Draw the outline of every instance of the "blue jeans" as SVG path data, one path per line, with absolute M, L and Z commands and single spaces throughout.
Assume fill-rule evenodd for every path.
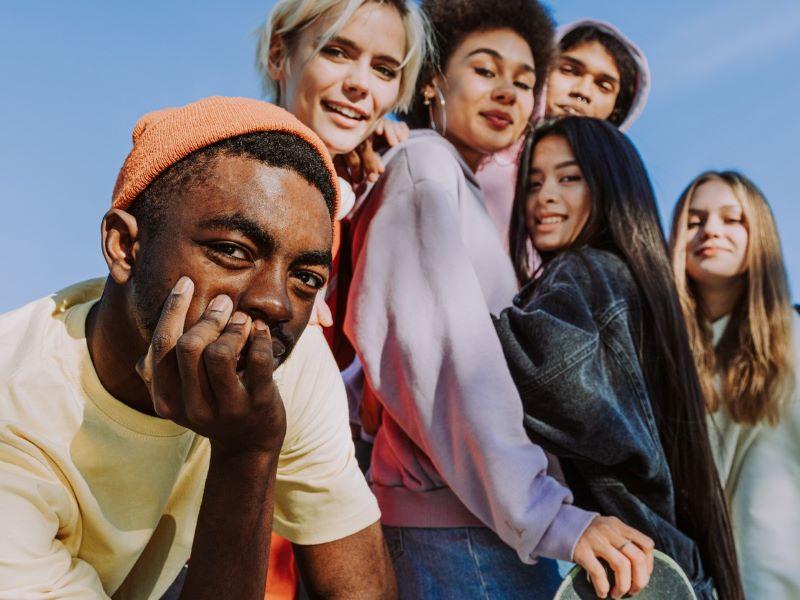
M 477 527 L 457 528 L 416 528 L 383 526 L 383 530 L 396 573 L 401 599 L 418 600 L 432 599 L 485 600 L 506 599 L 551 600 L 561 581 L 555 560 L 541 559 L 534 566 L 522 563 L 516 553 L 488 528 Z

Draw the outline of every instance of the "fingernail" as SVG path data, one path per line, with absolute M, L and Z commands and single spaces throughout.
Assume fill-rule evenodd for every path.
M 267 324 L 260 320 L 255 320 L 254 323 L 254 328 L 259 331 L 264 331 L 268 329 Z
M 247 320 L 247 315 L 240 311 L 236 311 L 230 320 L 230 323 L 236 325 L 243 325 Z
M 222 295 L 215 297 L 209 305 L 209 310 L 214 311 L 222 312 L 232 306 L 232 302 L 230 298 L 226 295 Z
M 176 295 L 180 295 L 186 293 L 189 289 L 191 285 L 191 279 L 185 276 L 182 276 L 175 285 L 172 292 Z

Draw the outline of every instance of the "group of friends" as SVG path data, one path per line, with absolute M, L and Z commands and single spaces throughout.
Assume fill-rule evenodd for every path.
M 0 317 L 0 598 L 346 598 L 551 598 L 572 562 L 584 567 L 599 598 L 635 594 L 648 585 L 656 549 L 676 560 L 699 599 L 800 598 L 800 400 L 798 389 L 800 318 L 794 313 L 774 215 L 759 187 L 738 171 L 705 171 L 689 183 L 675 206 L 670 234 L 665 237 L 646 167 L 625 131 L 646 107 L 650 78 L 644 53 L 613 26 L 587 19 L 556 29 L 546 6 L 528 0 L 278 0 L 260 32 L 255 61 L 271 100 L 214 97 L 149 113 L 139 120 L 100 229 L 108 277 L 81 282 Z

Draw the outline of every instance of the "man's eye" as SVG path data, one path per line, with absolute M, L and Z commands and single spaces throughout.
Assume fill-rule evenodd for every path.
M 321 289 L 325 284 L 325 280 L 317 274 L 309 271 L 299 271 L 295 273 L 295 277 L 301 281 L 305 285 L 316 290 Z
M 560 71 L 564 74 L 577 74 L 577 69 L 572 65 L 568 63 L 564 64 L 560 67 Z
M 248 253 L 243 249 L 235 244 L 225 243 L 217 243 L 212 246 L 212 249 L 219 254 L 232 258 L 240 260 L 248 260 L 249 258 Z
M 612 84 L 608 82 L 600 82 L 599 81 L 598 86 L 603 92 L 611 93 L 615 90 Z

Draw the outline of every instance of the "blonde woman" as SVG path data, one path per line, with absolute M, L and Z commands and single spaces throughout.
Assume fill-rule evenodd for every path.
M 800 319 L 792 310 L 784 264 L 774 217 L 764 196 L 748 178 L 734 171 L 709 172 L 699 175 L 682 194 L 674 213 L 671 240 L 673 265 L 697 365 L 707 398 L 709 431 L 718 471 L 729 503 L 746 598 L 794 599 L 800 597 L 800 404 L 795 376 L 800 362 L 797 345 L 800 334 Z
M 335 160 L 340 174 L 340 204 L 337 220 L 346 217 L 353 207 L 355 199 L 351 184 L 375 180 L 384 171 L 379 156 L 373 149 L 373 136 L 378 137 L 377 143 L 393 146 L 405 140 L 408 135 L 407 125 L 384 118 L 392 111 L 407 109 L 411 101 L 417 77 L 430 46 L 425 19 L 414 2 L 407 0 L 278 0 L 260 30 L 256 54 L 256 66 L 261 76 L 265 93 L 277 104 L 285 108 L 318 134 Z M 338 260 L 331 269 L 330 280 L 334 282 L 319 294 L 310 324 L 333 325 L 336 308 Z M 332 344 L 336 334 L 330 328 L 325 334 Z M 333 253 L 338 250 L 338 225 Z M 324 302 L 327 297 L 331 308 Z
M 381 134 L 389 145 L 395 145 L 407 137 L 407 126 L 383 118 L 390 112 L 407 108 L 412 98 L 415 82 L 429 46 L 424 18 L 413 2 L 405 0 L 279 0 L 259 32 L 256 62 L 266 93 L 319 135 L 333 157 L 346 157 L 374 133 Z M 365 169 L 375 179 L 382 167 L 371 162 Z M 352 203 L 339 210 L 342 217 L 352 207 Z M 361 177 L 350 171 L 350 184 Z M 374 161 L 377 157 L 371 152 L 366 158 Z

